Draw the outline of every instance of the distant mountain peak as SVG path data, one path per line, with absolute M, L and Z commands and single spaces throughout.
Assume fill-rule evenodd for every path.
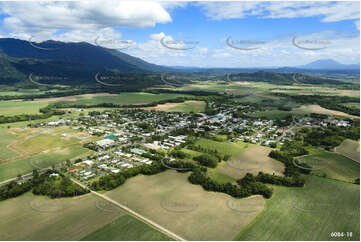
M 356 69 L 354 70 L 360 69 L 360 64 L 343 64 L 336 61 L 332 59 L 321 59 L 314 61 L 305 65 L 297 66 L 297 68 L 308 69 L 315 69 L 334 70 L 345 70 Z

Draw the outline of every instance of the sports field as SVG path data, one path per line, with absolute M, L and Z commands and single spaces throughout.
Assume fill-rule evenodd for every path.
M 278 241 L 293 240 L 350 240 L 359 241 L 360 237 L 360 186 L 328 179 L 311 176 L 307 176 L 305 188 L 290 188 L 278 186 L 274 186 L 275 191 L 271 199 L 267 200 L 266 204 L 266 208 L 248 228 L 243 231 L 237 236 L 237 240 L 274 240 Z M 337 238 L 331 236 L 331 232 L 344 232 L 345 236 Z M 346 232 L 352 232 L 352 237 L 346 237 Z
M 190 184 L 187 178 L 190 173 L 179 173 L 175 171 L 167 171 L 156 175 L 148 176 L 138 176 L 127 180 L 125 184 L 114 190 L 107 192 L 106 195 L 119 202 L 124 204 L 144 216 L 154 221 L 164 227 L 188 240 L 231 240 L 262 211 L 265 201 L 262 196 L 253 196 L 249 198 L 241 199 L 234 199 L 224 193 L 208 192 L 198 185 Z
M 257 175 L 259 171 L 271 174 L 282 175 L 284 170 L 284 165 L 280 162 L 269 157 L 268 155 L 272 149 L 262 146 L 256 145 L 252 145 L 252 146 L 229 161 L 221 163 L 216 169 L 217 173 L 221 173 L 228 176 L 232 177 L 235 179 L 239 179 L 248 173 L 253 173 L 251 174 Z
M 61 148 L 57 148 L 44 152 L 38 154 L 30 157 L 12 161 L 4 163 L 0 165 L 0 181 L 2 181 L 15 177 L 20 174 L 23 175 L 31 172 L 35 169 L 49 167 L 58 163 L 63 162 L 69 159 L 73 160 L 85 156 L 89 155 L 93 152 L 91 150 L 84 148 L 80 144 L 69 147 Z
M 6 129 L 7 134 L 11 137 L 0 147 L 3 149 L 5 156 L 1 156 L 0 165 L 0 181 L 1 181 L 15 177 L 20 174 L 26 174 L 32 171 L 33 169 L 49 167 L 56 164 L 64 161 L 68 159 L 73 159 L 93 153 L 92 151 L 82 147 L 83 143 L 96 139 L 91 136 L 88 137 L 81 133 L 68 128 L 61 127 L 59 128 L 51 128 L 47 129 L 41 128 L 18 128 Z M 9 157 L 9 153 L 14 155 Z M 17 138 L 12 140 L 13 137 Z
M 326 174 L 326 177 L 334 179 L 342 180 L 343 181 L 354 182 L 356 178 L 360 177 L 360 166 L 358 163 L 338 154 L 335 153 L 318 150 L 317 153 L 299 158 L 297 159 L 299 160 L 297 164 L 302 167 L 303 162 L 312 166 L 312 171 L 314 174 L 321 175 Z
M 360 163 L 360 144 L 358 141 L 350 140 L 346 140 L 340 145 L 341 146 L 335 147 L 335 152 L 336 152 L 349 158 Z
M 13 150 L 9 149 L 8 146 L 9 145 L 17 140 L 17 137 L 7 132 L 8 130 L 9 129 L 0 128 L 0 164 L 2 159 L 3 160 L 4 160 L 12 158 L 18 156 L 19 154 Z

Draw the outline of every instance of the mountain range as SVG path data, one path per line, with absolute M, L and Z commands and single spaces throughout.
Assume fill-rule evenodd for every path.
M 124 86 L 136 85 L 140 86 L 162 84 L 158 77 L 162 73 L 187 73 L 191 72 L 204 73 L 212 73 L 220 75 L 227 73 L 233 74 L 242 73 L 252 73 L 263 70 L 268 72 L 289 73 L 301 73 L 305 70 L 313 71 L 321 69 L 328 70 L 359 70 L 359 65 L 344 65 L 332 60 L 319 60 L 302 66 L 294 67 L 272 68 L 207 68 L 185 67 L 169 67 L 152 64 L 140 59 L 124 53 L 117 50 L 109 49 L 83 42 L 73 43 L 69 43 L 54 41 L 47 41 L 39 43 L 10 38 L 0 38 L 0 84 L 13 84 L 19 82 L 27 81 L 30 74 L 37 76 L 50 76 L 60 78 L 62 84 L 80 85 L 86 83 L 94 83 L 94 76 L 98 73 L 123 75 L 127 77 L 122 80 Z M 258 77 L 264 76 L 264 73 L 258 73 Z M 44 82 L 52 83 L 51 79 Z M 244 79 L 244 74 L 238 77 Z M 266 75 L 269 77 L 275 75 Z
M 347 64 L 342 64 L 338 62 L 331 59 L 320 59 L 305 65 L 297 66 L 297 68 L 305 69 L 309 69 L 328 70 L 359 70 L 360 68 L 360 64 L 351 64 L 345 65 Z

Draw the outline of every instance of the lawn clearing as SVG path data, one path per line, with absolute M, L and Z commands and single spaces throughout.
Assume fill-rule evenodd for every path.
M 234 178 L 235 179 L 239 179 L 243 177 L 248 173 L 256 175 L 261 171 L 265 173 L 280 175 L 283 175 L 284 165 L 280 162 L 269 157 L 268 155 L 272 149 L 262 146 L 257 145 L 253 145 L 236 157 L 229 161 L 225 162 L 221 164 L 216 168 L 217 172 Z
M 300 240 L 317 241 L 322 240 L 326 241 L 333 240 L 350 240 L 359 241 L 360 237 L 360 186 L 312 176 L 307 176 L 305 188 L 290 188 L 278 186 L 274 186 L 275 191 L 271 199 L 267 200 L 266 209 L 257 218 L 255 222 L 239 235 L 236 239 L 244 241 L 257 241 L 261 240 L 266 241 L 275 241 Z M 331 232 L 352 232 L 352 237 L 331 237 Z
M 188 240 L 231 240 L 248 224 L 261 212 L 264 206 L 265 202 L 262 196 L 254 196 L 243 199 L 234 199 L 227 194 L 206 191 L 200 186 L 190 184 L 187 178 L 190 173 L 179 173 L 173 170 L 150 176 L 138 176 L 127 180 L 125 184 L 114 190 L 105 193 L 107 196 L 129 207 L 133 210 L 150 219 L 173 232 Z
M 339 153 L 340 154 L 360 163 L 360 144 L 358 141 L 350 140 L 344 140 L 342 144 L 337 147 L 335 147 L 335 152 Z

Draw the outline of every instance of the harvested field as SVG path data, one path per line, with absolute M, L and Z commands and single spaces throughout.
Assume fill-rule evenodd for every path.
M 340 146 L 336 147 L 335 148 L 335 152 L 347 157 L 359 163 L 360 163 L 360 143 L 356 141 L 352 140 L 345 140 Z
M 161 225 L 188 240 L 231 240 L 263 210 L 265 202 L 262 196 L 254 196 L 243 199 L 234 199 L 227 194 L 205 191 L 201 186 L 190 184 L 187 178 L 190 173 L 179 173 L 175 171 L 167 171 L 156 175 L 148 176 L 138 176 L 127 180 L 125 184 L 116 189 L 106 193 L 106 195 Z
M 266 173 L 279 175 L 283 175 L 284 165 L 280 162 L 267 156 L 272 149 L 262 146 L 254 145 L 233 159 L 227 162 L 222 163 L 216 168 L 217 172 L 227 175 L 236 179 L 240 179 L 248 173 L 252 173 L 253 175 L 257 175 L 259 171 Z

